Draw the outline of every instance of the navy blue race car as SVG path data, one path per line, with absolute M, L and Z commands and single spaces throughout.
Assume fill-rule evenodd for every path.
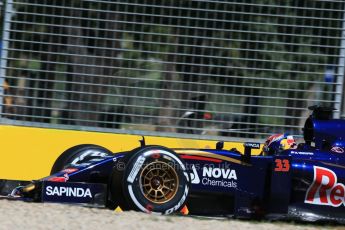
M 225 150 L 222 142 L 218 142 L 214 149 L 171 149 L 160 146 L 146 145 L 143 138 L 139 147 L 130 151 L 114 153 L 100 146 L 87 144 L 79 145 L 65 151 L 56 161 L 49 176 L 37 181 L 26 182 L 10 181 L 2 181 L 1 193 L 8 198 L 47 202 L 77 203 L 112 208 L 110 209 L 136 210 L 149 213 L 168 214 L 188 209 L 190 214 L 201 215 L 219 215 L 240 218 L 294 219 L 308 221 L 333 221 L 345 224 L 345 120 L 332 119 L 332 110 L 322 107 L 313 107 L 313 114 L 305 121 L 303 143 L 297 144 L 292 136 L 283 134 L 274 135 L 267 139 L 260 155 L 252 156 L 251 150 L 260 148 L 260 143 L 244 143 L 245 148 L 243 154 L 236 149 Z

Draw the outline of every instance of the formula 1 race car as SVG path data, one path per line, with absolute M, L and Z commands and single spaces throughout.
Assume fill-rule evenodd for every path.
M 297 145 L 290 135 L 274 135 L 267 140 L 260 155 L 252 157 L 251 150 L 261 148 L 259 143 L 244 143 L 244 150 L 243 154 L 236 149 L 226 150 L 222 142 L 218 142 L 215 149 L 171 149 L 160 146 L 147 146 L 143 138 L 140 147 L 127 152 L 114 153 L 100 146 L 92 145 L 79 145 L 65 151 L 56 161 L 51 171 L 51 175 L 40 180 L 31 182 L 3 181 L 1 192 L 9 198 L 48 202 L 78 203 L 127 210 L 137 210 L 149 213 L 164 214 L 175 213 L 188 208 L 189 214 L 202 215 L 218 215 L 244 218 L 287 219 L 309 221 L 332 221 L 345 224 L 345 120 L 332 119 L 332 110 L 322 107 L 313 107 L 313 114 L 307 119 L 303 130 L 305 142 Z

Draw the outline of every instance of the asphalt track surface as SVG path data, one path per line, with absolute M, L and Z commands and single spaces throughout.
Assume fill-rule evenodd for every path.
M 223 230 L 230 229 L 243 230 L 241 229 L 269 230 L 273 229 L 296 230 L 321 229 L 330 229 L 345 230 L 344 226 L 330 226 L 295 223 L 275 222 L 242 221 L 229 219 L 199 218 L 184 216 L 158 216 L 132 211 L 128 212 L 116 213 L 113 210 L 82 207 L 69 205 L 46 203 L 32 203 L 17 201 L 0 200 L 0 229 L 8 230 L 17 229 L 22 229 L 29 230 L 33 229 L 41 230 L 52 229 L 56 230 L 63 229 L 99 229 L 103 230 L 110 229 L 148 229 L 153 230 L 157 229 L 172 230 L 181 230 L 196 229 L 200 230 L 213 229 L 211 230 L 219 229 Z

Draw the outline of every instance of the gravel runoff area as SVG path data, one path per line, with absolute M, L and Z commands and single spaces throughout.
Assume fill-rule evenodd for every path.
M 238 230 L 247 229 L 259 230 L 282 229 L 286 230 L 331 229 L 345 230 L 345 227 L 339 226 L 330 226 L 308 225 L 279 222 L 267 222 L 245 221 L 226 219 L 201 218 L 177 216 L 162 216 L 150 215 L 143 213 L 131 211 L 129 212 L 115 213 L 113 210 L 92 208 L 68 205 L 48 203 L 31 203 L 16 201 L 0 200 L 0 229 L 12 230 L 13 229 L 23 229 L 28 230 L 32 229 L 39 230 L 55 229 L 53 230 L 66 229 L 99 229 L 103 230 L 110 229 L 162 229 L 167 230 L 186 229 L 195 229 L 199 230 L 210 229 L 219 229 L 223 230 L 228 229 L 234 229 Z

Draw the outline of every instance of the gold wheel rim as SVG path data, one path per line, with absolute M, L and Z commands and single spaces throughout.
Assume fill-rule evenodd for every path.
M 145 166 L 140 176 L 141 185 L 140 183 L 142 192 L 146 199 L 153 203 L 160 204 L 166 203 L 172 199 L 175 195 L 177 191 L 179 183 L 178 177 L 175 169 L 167 163 L 159 160 L 152 162 Z

